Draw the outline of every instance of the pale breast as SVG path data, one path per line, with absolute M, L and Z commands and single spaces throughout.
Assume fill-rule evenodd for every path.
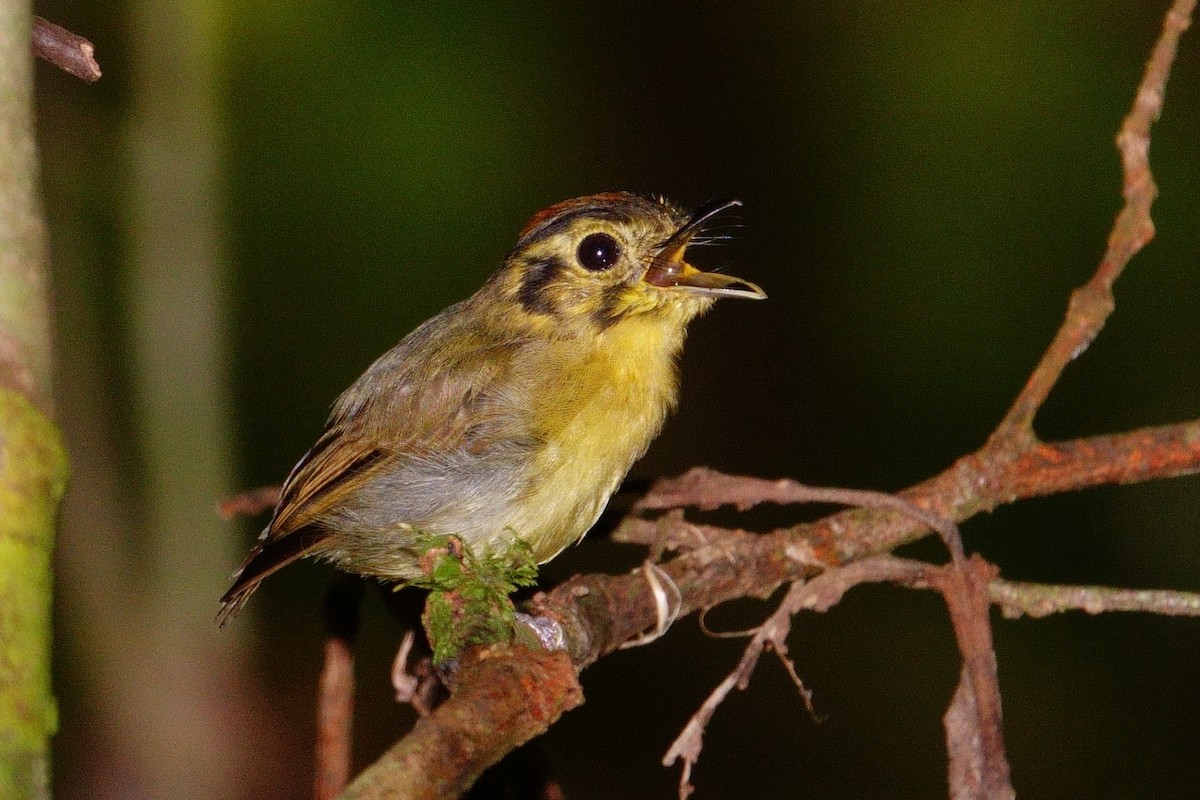
M 415 577 L 415 531 L 462 536 L 478 554 L 506 552 L 514 536 L 529 544 L 537 561 L 544 562 L 581 537 L 592 526 L 634 461 L 644 453 L 674 403 L 676 381 L 674 359 L 683 337 L 663 338 L 661 326 L 642 327 L 638 320 L 624 321 L 585 346 L 576 340 L 531 343 L 514 353 L 510 368 L 472 398 L 468 415 L 475 424 L 460 446 L 434 454 L 401 454 L 329 516 L 328 524 L 340 533 L 327 557 L 352 571 L 402 579 Z
M 531 482 L 514 511 L 520 520 L 512 525 L 533 548 L 539 561 L 548 560 L 579 538 L 592 526 L 635 460 L 644 453 L 674 404 L 676 388 L 675 356 L 682 343 L 680 335 L 664 338 L 662 328 L 633 318 L 614 326 L 594 348 L 564 347 L 561 353 L 539 359 L 541 365 L 554 371 L 553 390 L 531 399 L 534 404 L 535 433 L 542 444 L 535 454 Z

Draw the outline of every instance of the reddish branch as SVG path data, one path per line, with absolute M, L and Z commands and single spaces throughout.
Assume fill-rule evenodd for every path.
M 882 562 L 895 576 L 877 578 L 903 583 L 912 579 L 912 565 L 895 558 L 880 562 L 870 558 L 927 534 L 928 529 L 897 512 L 849 509 L 812 523 L 759 535 L 690 523 L 679 514 L 652 520 L 634 515 L 621 524 L 620 534 L 625 540 L 652 543 L 669 538 L 686 551 L 661 567 L 679 586 L 684 613 L 745 596 L 766 596 L 782 583 L 822 574 L 807 585 L 827 591 L 826 600 L 810 599 L 811 607 L 835 603 L 861 567 L 878 575 Z M 1126 433 L 1034 447 L 1018 457 L 989 465 L 979 454 L 966 457 L 945 472 L 903 493 L 906 498 L 923 508 L 952 509 L 946 516 L 957 520 L 1025 497 L 1108 483 L 1127 483 L 1200 471 L 1200 421 Z M 621 576 L 593 575 L 575 577 L 534 601 L 536 613 L 556 616 L 566 628 L 571 659 L 580 670 L 655 624 L 654 600 L 640 571 Z M 1136 592 L 1096 588 L 1050 587 L 1049 597 L 1034 601 L 1021 585 L 999 582 L 999 594 L 992 585 L 993 600 L 1032 614 L 1069 608 L 1148 610 L 1200 608 L 1200 598 L 1169 592 Z M 651 491 L 651 499 L 661 488 L 680 499 L 683 486 L 691 487 L 696 505 L 720 505 L 731 487 L 744 499 L 746 487 L 763 486 L 774 494 L 776 482 L 734 478 L 705 470 L 695 470 L 675 480 L 659 482 Z M 453 694 L 447 704 L 464 714 L 489 713 L 485 707 L 472 707 L 478 697 Z M 420 751 L 434 764 L 443 757 L 436 751 Z M 512 740 L 499 750 L 501 755 L 525 740 Z M 403 751 L 406 760 L 417 758 L 412 750 Z M 847 566 L 820 574 L 841 562 Z
M 531 651 L 518 648 L 495 647 L 470 649 L 461 659 L 450 699 L 429 716 L 420 718 L 410 733 L 356 779 L 342 796 L 346 800 L 366 800 L 412 798 L 457 798 L 469 788 L 481 772 L 521 744 L 546 731 L 562 714 L 583 702 L 575 667 L 564 652 Z
M 665 541 L 672 548 L 687 551 L 663 567 L 680 586 L 684 612 L 712 606 L 740 596 L 765 596 L 782 583 L 811 576 L 825 568 L 884 553 L 929 534 L 929 528 L 900 513 L 854 508 L 815 521 L 758 535 L 690 523 L 677 513 L 655 520 L 633 515 L 622 522 L 614 536 L 623 541 L 652 545 Z M 942 473 L 901 493 L 910 503 L 959 523 L 982 511 L 1022 499 L 1107 484 L 1137 482 L 1200 472 L 1200 419 L 1188 422 L 1059 443 L 1036 445 L 1014 456 L 985 449 L 963 458 Z M 679 477 L 656 482 L 643 502 L 650 509 L 667 503 L 709 508 L 730 504 L 747 507 L 756 492 L 763 502 L 785 501 L 791 492 L 804 493 L 794 482 L 727 476 L 699 467 Z M 607 579 L 637 586 L 637 577 L 624 576 Z M 651 624 L 652 616 L 630 621 L 631 626 Z M 606 585 L 604 592 L 624 593 Z
M 956 563 L 942 569 L 931 569 L 926 578 L 943 595 L 948 608 L 962 660 L 959 685 L 945 719 L 950 766 L 949 779 L 951 799 L 984 798 L 991 800 L 1011 800 L 1016 796 L 1010 782 L 1010 770 L 1005 752 L 998 676 L 990 623 L 988 585 L 998 570 L 977 556 L 963 564 Z
M 1176 0 L 1166 15 L 1162 32 L 1147 64 L 1131 110 L 1125 118 L 1116 139 L 1122 162 L 1124 206 L 1118 214 L 1109 237 L 1106 253 L 1091 280 L 1072 294 L 1065 320 L 1023 389 L 992 436 L 989 447 L 1025 446 L 1031 438 L 1034 418 L 1068 363 L 1083 353 L 1099 333 L 1115 306 L 1112 286 L 1132 257 L 1154 237 L 1155 229 L 1149 212 L 1158 192 L 1149 165 L 1150 129 L 1161 113 L 1166 83 L 1175 57 L 1180 36 L 1190 26 L 1196 0 Z
M 237 516 L 255 516 L 269 510 L 273 509 L 279 501 L 282 486 L 274 485 L 254 489 L 247 491 L 221 502 L 218 507 L 218 512 L 227 519 Z
M 329 637 L 325 644 L 325 662 L 318 686 L 317 733 L 314 776 L 314 797 L 318 800 L 332 800 L 346 787 L 350 776 L 354 685 L 354 659 L 352 642 L 338 637 Z
M 351 767 L 352 729 L 355 685 L 353 648 L 358 629 L 362 582 L 351 576 L 344 576 L 331 584 L 324 599 L 323 610 L 328 636 L 325 646 L 324 666 L 319 680 L 317 709 L 314 781 L 314 796 L 316 800 L 331 800 L 343 791 L 349 780 Z
M 824 610 L 837 603 L 846 589 L 868 580 L 923 586 L 925 565 L 880 555 L 930 532 L 901 513 L 849 509 L 812 523 L 761 534 L 697 525 L 674 513 L 654 521 L 635 514 L 621 523 L 618 538 L 649 544 L 670 540 L 682 553 L 661 567 L 679 586 L 684 613 L 745 596 L 766 596 L 783 583 L 811 576 L 797 607 Z M 964 458 L 943 473 L 903 493 L 918 506 L 955 509 L 946 516 L 957 520 L 1023 498 L 1111 483 L 1130 483 L 1200 471 L 1200 420 L 1119 434 L 1036 446 L 1014 459 L 1004 459 L 989 471 L 978 454 Z M 655 624 L 655 604 L 640 570 L 624 576 L 592 575 L 575 577 L 534 601 L 536 613 L 557 616 L 566 628 L 571 659 L 580 670 Z M 988 587 L 992 600 L 1006 610 L 1037 616 L 1073 608 L 1089 611 L 1128 610 L 1200 615 L 1200 595 L 1177 592 L 1120 590 L 1101 587 L 1049 587 L 996 580 Z M 728 476 L 701 469 L 655 484 L 643 505 L 656 507 L 667 493 L 681 504 L 713 507 L 727 503 L 745 503 L 757 488 L 767 500 L 778 499 L 780 482 Z M 448 703 L 469 714 L 472 700 L 455 694 Z M 966 487 L 957 501 L 943 501 L 954 486 Z M 976 716 L 956 703 L 952 713 Z M 954 766 L 970 776 L 971 771 L 959 760 Z M 948 727 L 948 735 L 962 734 L 962 727 Z M 436 763 L 442 756 L 430 750 L 426 756 Z M 520 744 L 514 740 L 504 752 Z
M 35 55 L 73 75 L 89 83 L 97 81 L 101 76 L 101 70 L 94 56 L 95 50 L 94 45 L 88 40 L 40 17 L 33 18 L 32 35 L 32 44 Z

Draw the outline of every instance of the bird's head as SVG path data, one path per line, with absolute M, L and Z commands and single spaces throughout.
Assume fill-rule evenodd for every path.
M 594 195 L 565 201 L 539 212 L 528 223 L 496 278 L 496 288 L 523 313 L 537 320 L 539 326 L 568 335 L 601 332 L 626 319 L 639 318 L 680 329 L 722 297 L 765 299 L 765 293 L 755 284 L 725 274 L 701 271 L 684 260 L 689 245 L 709 241 L 702 231 L 722 211 L 741 205 L 737 200 L 711 202 L 689 214 L 664 200 L 625 192 Z

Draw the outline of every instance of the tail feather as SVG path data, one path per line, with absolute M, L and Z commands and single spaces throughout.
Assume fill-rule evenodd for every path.
M 310 526 L 295 530 L 274 541 L 262 541 L 253 548 L 241 567 L 234 575 L 234 583 L 221 599 L 222 606 L 216 617 L 216 623 L 222 627 L 241 609 L 265 578 L 292 562 L 317 550 L 330 533 L 326 530 Z

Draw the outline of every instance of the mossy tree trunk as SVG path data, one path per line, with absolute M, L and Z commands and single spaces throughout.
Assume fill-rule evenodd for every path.
M 57 508 L 66 480 L 66 459 L 57 427 L 51 421 L 50 336 L 45 229 L 38 197 L 38 172 L 32 120 L 31 10 L 25 0 L 0 0 L 0 798 L 49 798 L 49 741 L 57 722 L 50 682 L 51 557 Z

